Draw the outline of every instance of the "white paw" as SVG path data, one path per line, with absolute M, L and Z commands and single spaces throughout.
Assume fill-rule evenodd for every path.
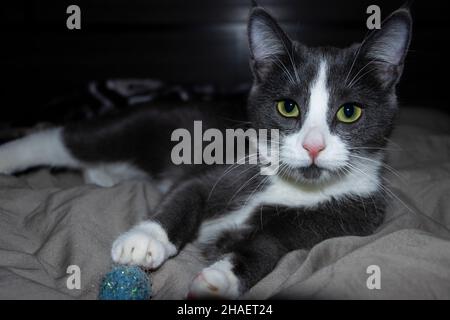
M 231 271 L 231 263 L 227 260 L 221 260 L 206 268 L 199 274 L 196 277 L 191 284 L 187 298 L 190 299 L 235 299 L 239 297 L 239 281 L 235 274 Z
M 114 262 L 122 264 L 138 265 L 146 268 L 155 269 L 157 268 L 170 257 L 176 254 L 177 250 L 173 244 L 169 241 L 166 233 L 162 227 L 157 223 L 153 222 L 144 222 L 120 236 L 114 241 L 111 252 L 112 258 Z

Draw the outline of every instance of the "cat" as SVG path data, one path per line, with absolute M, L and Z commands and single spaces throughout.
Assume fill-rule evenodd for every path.
M 291 39 L 265 9 L 254 4 L 247 25 L 253 83 L 249 93 L 246 107 L 233 103 L 200 103 L 144 106 L 126 113 L 42 131 L 0 146 L 0 172 L 9 174 L 38 165 L 57 166 L 82 169 L 86 180 L 104 186 L 110 186 L 128 178 L 150 178 L 161 185 L 166 194 L 151 219 L 142 222 L 118 237 L 112 245 L 111 254 L 115 263 L 139 265 L 151 269 L 157 268 L 191 242 L 198 243 L 211 263 L 192 280 L 187 297 L 236 299 L 272 271 L 283 256 L 296 249 L 308 249 L 325 239 L 347 235 L 364 236 L 372 234 L 383 221 L 386 201 L 381 187 L 385 147 L 397 114 L 396 87 L 402 72 L 411 37 L 412 19 L 408 8 L 402 7 L 385 19 L 380 30 L 374 30 L 360 43 L 345 48 L 323 47 L 312 48 Z M 171 133 L 179 127 L 192 131 L 193 120 L 201 120 L 204 127 L 224 129 L 232 127 L 279 130 L 279 170 L 273 175 L 262 176 L 259 165 L 174 165 L 170 159 Z

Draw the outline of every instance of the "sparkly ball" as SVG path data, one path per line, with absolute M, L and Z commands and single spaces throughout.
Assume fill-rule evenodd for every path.
M 136 266 L 126 266 L 121 265 L 113 267 L 111 271 L 104 276 L 99 293 L 99 300 L 147 300 L 151 298 L 151 282 L 149 276 L 140 268 Z

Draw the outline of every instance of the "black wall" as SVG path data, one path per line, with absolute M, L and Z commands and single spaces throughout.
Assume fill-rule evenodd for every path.
M 1 109 L 3 119 L 15 120 L 36 115 L 51 100 L 63 94 L 68 94 L 81 87 L 89 80 L 113 77 L 158 78 L 171 82 L 198 83 L 211 82 L 226 86 L 248 81 L 250 76 L 247 60 L 248 53 L 245 26 L 250 4 L 250 0 L 146 0 L 94 0 L 86 1 L 70 0 L 36 0 L 32 1 L 3 1 L 0 5 L 0 33 L 1 37 L 0 68 L 3 80 Z M 418 0 L 413 3 L 412 9 L 415 20 L 413 41 L 400 91 L 400 101 L 407 105 L 427 105 L 431 108 L 447 109 L 449 58 L 446 46 L 449 36 L 448 1 Z M 293 0 L 260 0 L 260 4 L 267 8 L 280 22 L 291 36 L 310 45 L 329 45 L 344 46 L 362 39 L 367 30 L 365 26 L 367 5 L 376 4 L 381 7 L 383 17 L 402 5 L 405 1 Z M 66 9 L 69 4 L 79 4 L 82 12 L 82 29 L 69 31 L 66 27 Z

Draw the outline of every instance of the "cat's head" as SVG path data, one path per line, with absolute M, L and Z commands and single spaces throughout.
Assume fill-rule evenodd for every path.
M 356 170 L 364 171 L 381 161 L 383 148 L 391 131 L 397 110 L 396 85 L 401 75 L 411 36 L 412 20 L 408 9 L 402 8 L 391 14 L 382 24 L 382 29 L 371 32 L 362 42 L 343 49 L 331 47 L 311 48 L 290 39 L 273 18 L 261 7 L 253 7 L 248 24 L 251 68 L 254 76 L 254 82 L 248 99 L 248 112 L 254 128 L 279 129 L 280 136 L 279 153 L 280 167 L 278 173 L 290 179 L 312 183 L 321 183 Z

